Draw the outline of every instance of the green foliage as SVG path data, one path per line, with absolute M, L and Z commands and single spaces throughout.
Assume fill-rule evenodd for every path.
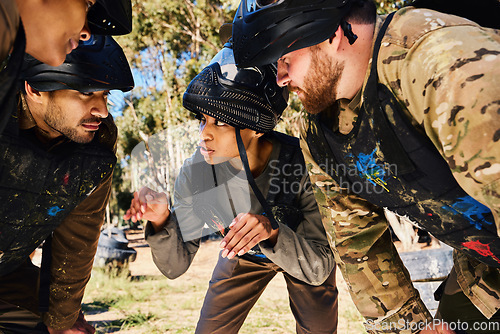
M 401 7 L 406 3 L 409 1 L 407 0 L 395 0 L 383 1 L 377 0 L 378 13 L 382 14 L 386 14 L 396 10 Z

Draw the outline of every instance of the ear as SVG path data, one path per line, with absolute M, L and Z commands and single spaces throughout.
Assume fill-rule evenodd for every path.
M 35 89 L 31 86 L 25 81 L 25 85 L 24 86 L 26 94 L 27 99 L 34 102 L 35 103 L 42 103 L 42 95 L 39 91 Z
M 262 132 L 255 132 L 254 136 L 257 138 L 259 138 L 263 136 L 265 134 Z
M 344 33 L 341 27 L 341 25 L 339 25 L 337 29 L 333 35 L 329 38 L 329 43 L 335 50 L 339 49 L 341 43 L 344 36 Z

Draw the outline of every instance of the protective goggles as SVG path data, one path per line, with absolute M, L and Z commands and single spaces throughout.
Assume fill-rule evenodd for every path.
M 215 63 L 219 65 L 221 73 L 220 73 L 222 78 L 231 82 L 249 87 L 257 87 L 262 84 L 264 78 L 264 74 L 258 67 L 239 68 L 236 66 L 232 48 L 225 47 L 220 51 L 218 52 L 214 58 L 210 62 L 209 66 Z

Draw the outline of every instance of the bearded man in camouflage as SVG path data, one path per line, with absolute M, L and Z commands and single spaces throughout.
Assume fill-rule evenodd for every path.
M 234 53 L 237 64 L 243 67 L 278 61 L 278 83 L 296 92 L 310 116 L 303 123 L 302 147 L 323 219 L 338 264 L 347 282 L 354 302 L 366 320 L 369 333 L 453 333 L 442 322 L 432 326 L 421 326 L 432 322 L 433 318 L 415 290 L 392 242 L 383 208 L 411 218 L 419 226 L 454 248 L 454 266 L 446 282 L 437 315 L 448 323 L 467 322 L 467 333 L 498 333 L 499 329 L 489 325 L 500 320 L 500 197 L 498 193 L 500 174 L 500 33 L 464 18 L 422 8 L 405 7 L 387 16 L 377 16 L 374 3 L 369 0 L 308 1 L 292 0 L 273 1 L 243 0 L 233 22 Z

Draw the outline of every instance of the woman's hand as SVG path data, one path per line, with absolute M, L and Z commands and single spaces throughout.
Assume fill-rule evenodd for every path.
M 230 259 L 237 255 L 241 256 L 247 252 L 260 242 L 266 239 L 273 246 L 276 244 L 278 236 L 279 229 L 273 230 L 269 219 L 265 216 L 247 213 L 240 213 L 232 222 L 229 226 L 230 229 L 228 233 L 221 242 L 220 247 L 224 249 L 221 254 L 222 258 L 227 256 Z

